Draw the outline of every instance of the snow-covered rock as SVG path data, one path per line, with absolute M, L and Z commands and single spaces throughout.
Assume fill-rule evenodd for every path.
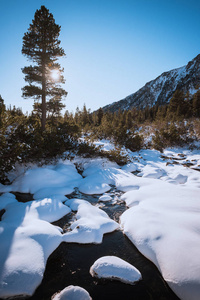
M 106 194 L 105 194 L 99 197 L 99 199 L 100 202 L 106 202 L 112 200 L 112 197 L 110 195 Z
M 121 281 L 125 283 L 132 284 L 142 279 L 141 273 L 133 266 L 127 262 L 118 257 L 114 256 L 104 256 L 95 261 L 93 265 L 91 266 L 90 270 L 90 274 L 94 277 L 110 279 L 113 279 Z
M 52 297 L 52 300 L 90 300 L 92 299 L 87 291 L 81 287 L 77 286 L 75 286 L 71 285 L 67 287 L 60 292 L 56 294 L 56 295 Z

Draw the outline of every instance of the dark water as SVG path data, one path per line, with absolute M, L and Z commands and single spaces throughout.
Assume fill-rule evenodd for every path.
M 35 293 L 30 299 L 50 299 L 53 294 L 69 285 L 77 285 L 86 289 L 94 300 L 103 299 L 127 300 L 131 299 L 140 300 L 154 299 L 161 300 L 172 300 L 178 299 L 168 287 L 162 278 L 155 266 L 141 255 L 128 239 L 125 237 L 121 231 L 116 231 L 112 233 L 104 235 L 103 243 L 98 245 L 91 244 L 83 245 L 68 243 L 62 243 L 51 255 L 48 260 L 46 269 L 42 283 L 38 288 Z M 132 264 L 142 272 L 142 280 L 134 285 L 125 284 L 118 281 L 102 280 L 94 278 L 89 274 L 89 270 L 94 261 L 100 257 L 107 255 L 115 255 L 123 259 Z
M 89 293 L 93 300 L 148 300 L 152 299 L 157 300 L 172 300 L 179 299 L 170 289 L 163 279 L 156 267 L 140 253 L 137 249 L 120 230 L 104 235 L 102 244 L 86 244 L 86 245 L 71 243 L 61 243 L 59 247 L 52 253 L 48 259 L 47 264 L 42 283 L 37 289 L 32 297 L 29 297 L 30 300 L 50 300 L 53 294 L 61 290 L 70 285 L 77 285 L 86 289 Z M 99 258 L 108 255 L 115 255 L 134 265 L 142 273 L 142 280 L 133 285 L 126 284 L 121 282 L 94 278 L 90 275 L 89 270 L 93 263 Z M 116 200 L 112 203 L 104 203 L 102 209 L 105 210 L 112 219 L 119 220 L 119 216 L 126 210 L 126 206 L 120 199 L 121 192 L 117 191 L 113 186 L 111 193 Z M 99 196 L 90 196 L 82 194 L 77 190 L 67 198 L 82 198 L 96 205 L 98 201 Z M 67 232 L 69 224 L 74 214 L 72 213 L 53 223 L 61 227 Z M 17 195 L 18 200 L 24 202 L 32 200 L 32 195 L 26 196 L 19 193 Z M 23 299 L 19 297 L 17 299 Z
M 1 219 L 4 213 L 5 213 L 5 209 L 1 209 L 3 210 L 0 210 L 0 222 L 1 220 Z

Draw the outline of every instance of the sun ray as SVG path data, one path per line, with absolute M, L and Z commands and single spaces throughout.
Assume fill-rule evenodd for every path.
M 60 73 L 58 69 L 55 69 L 51 71 L 50 76 L 54 81 L 58 81 L 60 77 Z

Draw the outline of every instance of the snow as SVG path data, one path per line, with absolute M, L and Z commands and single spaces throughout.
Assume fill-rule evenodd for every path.
M 16 178 L 11 186 L 9 186 L 10 190 L 19 192 L 24 193 L 29 193 L 34 194 L 34 199 L 40 199 L 43 197 L 47 197 L 53 194 L 69 194 L 73 192 L 75 187 L 79 185 L 80 181 L 82 180 L 82 176 L 79 174 L 77 172 L 74 165 L 70 164 L 63 164 L 59 163 L 58 165 L 54 166 L 48 166 L 35 168 L 27 170 L 25 173 Z
M 12 204 L 6 206 L 6 211 L 2 217 L 2 221 L 0 223 L 0 251 L 1 255 L 0 260 L 0 296 L 4 298 L 5 297 L 17 295 L 31 295 L 42 280 L 48 256 L 58 247 L 62 239 L 61 230 L 55 226 L 51 225 L 48 221 L 54 221 L 69 212 L 69 208 L 64 205 L 59 201 L 55 202 L 50 199 L 45 199 L 40 201 L 33 201 L 26 203 L 13 202 Z
M 85 194 L 91 194 L 89 195 L 97 194 L 101 194 L 110 190 L 111 188 L 111 186 L 109 184 L 101 182 L 97 183 L 97 178 L 94 178 L 90 177 L 86 180 L 83 181 L 85 182 L 81 185 L 79 187 L 80 192 L 84 193 Z
M 118 190 L 122 191 L 126 191 L 131 189 L 135 187 L 133 180 L 135 177 L 134 175 L 130 173 L 119 168 L 114 167 L 106 168 L 102 166 L 98 166 L 100 167 L 95 167 L 95 169 L 91 167 L 84 172 L 83 175 L 86 176 L 79 187 L 79 189 L 82 193 L 89 194 L 100 194 L 108 192 L 111 188 L 112 184 L 116 186 Z
M 72 210 L 77 210 L 76 219 L 77 219 L 71 226 L 72 231 L 64 234 L 62 239 L 67 242 L 84 243 L 82 244 L 91 243 L 95 243 L 97 244 L 102 242 L 103 236 L 106 233 L 111 232 L 119 228 L 119 224 L 113 220 L 109 218 L 107 214 L 99 208 L 92 205 L 86 201 L 74 199 L 67 200 L 64 204 L 69 205 Z
M 53 297 L 52 300 L 90 300 L 92 299 L 87 291 L 81 287 L 77 286 L 76 286 L 71 285 L 67 287 Z
M 16 199 L 14 195 L 15 194 L 8 193 L 4 193 L 4 194 L 0 196 L 0 210 L 5 209 L 7 205 L 11 204 L 18 201 Z
M 200 206 L 199 189 L 179 186 L 160 181 L 162 180 L 153 179 L 150 185 L 141 185 L 138 190 L 126 192 L 121 199 L 125 200 L 130 209 L 123 213 L 121 217 L 121 223 L 124 232 L 132 242 L 136 245 L 140 252 L 153 262 L 158 268 L 169 285 L 181 299 L 198 299 L 200 292 L 200 266 L 198 258 L 198 252 L 200 248 L 200 220 L 199 216 L 200 210 Z
M 133 163 L 128 163 L 128 164 L 122 167 L 121 169 L 128 172 L 133 172 L 137 171 L 137 165 Z
M 132 284 L 142 279 L 141 273 L 133 266 L 127 262 L 118 257 L 114 256 L 104 256 L 95 261 L 93 265 L 91 266 L 90 270 L 90 274 L 94 277 L 119 280 L 125 283 Z
M 100 146 L 102 150 L 107 151 L 114 150 L 115 148 L 115 147 L 109 140 L 101 139 L 103 140 L 99 140 L 92 142 L 95 144 L 93 145 Z
M 99 197 L 99 199 L 100 202 L 106 202 L 112 200 L 112 197 L 110 195 L 106 194 L 105 194 Z
M 32 295 L 37 286 L 39 285 L 42 279 L 48 257 L 58 246 L 62 241 L 82 243 L 101 243 L 103 234 L 117 229 L 119 225 L 108 217 L 106 213 L 97 208 L 92 206 L 89 202 L 81 200 L 68 200 L 65 202 L 74 209 L 77 205 L 77 221 L 72 224 L 72 230 L 70 233 L 62 234 L 62 229 L 49 223 L 59 219 L 71 211 L 70 207 L 63 204 L 61 200 L 57 199 L 46 198 L 42 200 L 36 200 L 25 203 L 18 203 L 12 194 L 4 194 L 1 198 L 12 202 L 1 207 L 7 208 L 3 216 L 0 225 L 0 249 L 1 253 L 0 264 L 0 296 L 5 297 L 17 295 Z
M 0 210 L 5 210 L 0 222 L 0 297 L 3 298 L 22 295 L 32 295 L 42 280 L 47 260 L 50 254 L 63 242 L 84 243 L 101 243 L 104 234 L 121 229 L 138 249 L 142 253 L 155 264 L 170 287 L 183 300 L 198 300 L 200 293 L 200 263 L 199 259 L 200 239 L 200 174 L 197 170 L 200 165 L 200 150 L 177 149 L 165 149 L 162 154 L 155 150 L 143 150 L 139 152 L 126 151 L 131 162 L 121 168 L 116 164 L 100 158 L 94 159 L 84 159 L 76 156 L 72 162 L 65 160 L 53 165 L 46 165 L 42 167 L 30 166 L 28 170 L 21 168 L 16 176 L 12 172 L 11 176 L 14 180 L 11 185 L 0 185 Z M 106 206 L 106 201 L 112 201 L 117 197 L 113 192 L 113 186 L 118 194 L 123 194 L 120 199 L 126 203 L 128 209 L 120 216 L 120 225 L 109 217 L 105 212 L 98 207 L 100 204 L 94 201 L 93 205 L 81 198 L 81 193 L 88 195 L 98 195 L 98 201 L 104 202 L 101 207 Z M 124 262 L 121 266 L 114 260 L 103 260 L 102 268 L 103 273 L 93 271 L 104 277 L 109 270 L 109 276 L 127 280 L 123 270 Z M 67 232 L 63 233 L 61 228 L 50 224 L 71 212 L 75 213 Z M 24 203 L 18 202 L 12 192 L 32 193 L 35 200 Z M 66 195 L 72 194 L 76 187 L 80 199 L 68 199 Z M 83 177 L 77 172 L 76 165 L 83 169 Z M 105 147 L 109 148 L 109 142 L 101 141 L 107 143 Z M 137 176 L 131 172 L 139 172 Z

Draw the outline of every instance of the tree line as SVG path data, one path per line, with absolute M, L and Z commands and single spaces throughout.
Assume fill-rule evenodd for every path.
M 196 138 L 200 138 L 200 90 L 188 99 L 188 94 L 184 95 L 182 91 L 176 91 L 169 103 L 163 106 L 156 105 L 150 108 L 146 108 L 142 110 L 134 108 L 128 111 L 120 111 L 113 113 L 109 112 L 105 112 L 100 108 L 95 112 L 91 112 L 84 104 L 82 109 L 77 108 L 74 114 L 66 110 L 65 114 L 49 112 L 46 117 L 45 132 L 41 127 L 41 116 L 40 111 L 34 109 L 30 115 L 23 114 L 22 110 L 15 107 L 6 109 L 4 101 L 0 95 L 0 171 L 2 180 L 6 178 L 6 173 L 12 169 L 17 162 L 21 163 L 34 162 L 44 162 L 60 156 L 67 151 L 75 152 L 78 154 L 91 155 L 98 154 L 91 142 L 93 139 L 109 139 L 118 147 L 124 146 L 132 151 L 137 151 L 144 147 L 153 147 L 161 151 L 165 147 L 187 144 L 191 144 L 191 137 Z M 144 143 L 144 129 L 150 127 L 153 132 L 153 140 L 149 145 Z M 89 142 L 81 142 L 79 138 L 83 135 L 88 138 Z M 195 129 L 190 129 L 195 126 Z

